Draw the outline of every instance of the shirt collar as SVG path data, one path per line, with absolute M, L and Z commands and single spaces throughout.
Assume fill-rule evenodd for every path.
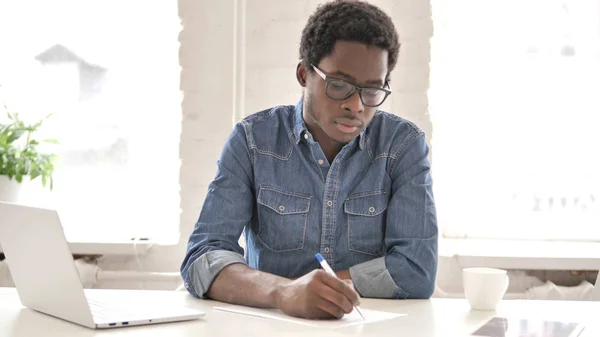
M 302 135 L 306 132 L 308 132 L 307 128 L 303 119 L 302 113 L 303 109 L 303 96 L 296 105 L 295 107 L 294 118 L 294 130 L 293 128 L 296 145 L 300 142 Z
M 296 105 L 294 113 L 294 127 L 293 131 L 294 133 L 295 143 L 298 144 L 303 136 L 308 130 L 304 121 L 303 116 L 303 96 Z M 366 144 L 366 133 L 368 126 L 358 135 L 359 141 L 359 148 L 364 151 Z

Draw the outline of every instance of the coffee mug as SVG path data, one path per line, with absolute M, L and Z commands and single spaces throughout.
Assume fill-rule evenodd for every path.
M 463 270 L 463 286 L 466 297 L 470 305 L 473 310 L 495 310 L 508 288 L 509 280 L 506 270 L 490 268 L 467 268 Z

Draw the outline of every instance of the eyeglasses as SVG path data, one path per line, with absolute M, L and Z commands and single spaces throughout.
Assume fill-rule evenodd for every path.
M 337 100 L 344 100 L 348 98 L 358 91 L 362 104 L 368 107 L 379 107 L 392 92 L 388 83 L 385 84 L 389 89 L 384 88 L 360 87 L 346 81 L 328 76 L 315 66 L 311 64 L 311 65 L 315 70 L 326 82 L 326 95 L 331 98 Z

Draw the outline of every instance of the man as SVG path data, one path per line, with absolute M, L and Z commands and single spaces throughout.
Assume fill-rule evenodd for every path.
M 338 318 L 351 311 L 359 302 L 359 296 L 381 298 L 429 298 L 433 292 L 437 265 L 437 225 L 425 136 L 415 125 L 397 116 L 377 110 L 391 92 L 389 76 L 397 61 L 400 46 L 395 28 L 390 18 L 375 6 L 359 1 L 336 1 L 320 6 L 310 18 L 302 34 L 296 78 L 304 90 L 303 99 L 295 106 L 280 106 L 251 115 L 238 123 L 227 140 L 218 163 L 218 172 L 210 187 L 198 221 L 190 237 L 182 272 L 186 287 L 191 294 L 231 303 L 258 307 L 277 308 L 290 315 L 307 318 Z M 337 278 L 323 271 L 314 256 L 320 252 L 336 272 Z M 238 243 L 243 230 L 246 238 L 246 256 Z

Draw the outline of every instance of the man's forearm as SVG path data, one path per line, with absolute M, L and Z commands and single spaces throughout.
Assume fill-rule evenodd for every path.
M 216 276 L 207 293 L 208 297 L 218 301 L 247 306 L 267 308 L 277 308 L 277 290 L 290 283 L 290 279 L 255 270 L 244 264 L 236 263 L 226 267 Z

